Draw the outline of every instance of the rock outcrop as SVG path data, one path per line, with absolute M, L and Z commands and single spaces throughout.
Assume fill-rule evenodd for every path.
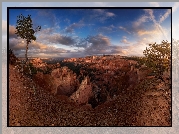
M 55 89 L 54 94 L 57 95 L 64 95 L 69 96 L 73 94 L 76 90 L 78 88 L 79 84 L 76 78 L 76 74 L 75 74 L 66 67 L 62 67 L 64 68 L 58 68 L 53 70 L 51 74 L 51 75 L 53 78 L 54 83 L 56 88 Z
M 30 62 L 34 65 L 32 66 L 39 67 L 44 67 L 48 65 L 46 63 L 42 63 L 44 62 L 39 58 L 36 58 L 31 61 Z
M 90 98 L 93 97 L 92 85 L 91 84 L 89 77 L 87 77 L 89 76 L 85 77 L 81 84 L 80 85 L 80 86 L 77 91 L 70 96 L 70 99 L 74 100 L 76 102 L 80 105 L 87 104 Z

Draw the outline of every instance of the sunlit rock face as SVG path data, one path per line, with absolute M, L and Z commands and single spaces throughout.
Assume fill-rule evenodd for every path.
M 32 66 L 39 67 L 44 67 L 48 64 L 44 63 L 43 62 L 40 58 L 36 58 L 30 62 L 34 65 Z
M 89 77 L 87 75 L 87 78 L 86 76 L 80 85 L 77 91 L 70 96 L 70 98 L 76 102 L 81 105 L 83 104 L 87 104 L 90 98 L 93 96 L 92 87 Z
M 75 74 L 70 70 L 66 67 L 62 67 L 64 68 L 58 68 L 53 70 L 51 74 L 51 75 L 53 78 L 54 83 L 56 87 L 54 93 L 56 95 L 64 95 L 69 96 L 76 91 L 76 90 L 79 85 L 79 84 L 76 78 L 76 74 Z

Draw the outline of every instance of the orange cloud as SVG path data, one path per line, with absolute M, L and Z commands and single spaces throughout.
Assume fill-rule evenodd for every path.
M 17 35 L 15 34 L 16 28 L 13 26 L 9 25 L 9 38 L 17 38 Z

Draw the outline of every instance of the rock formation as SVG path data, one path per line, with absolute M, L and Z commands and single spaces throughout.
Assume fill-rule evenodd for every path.
M 58 68 L 53 70 L 51 74 L 51 75 L 53 78 L 54 83 L 56 88 L 55 89 L 54 94 L 57 95 L 64 95 L 69 96 L 76 91 L 76 89 L 78 86 L 78 81 L 76 79 L 76 74 L 75 74 L 66 67 L 62 67 L 64 68 Z
M 30 62 L 34 65 L 32 66 L 39 67 L 44 67 L 48 64 L 44 63 L 43 62 L 40 58 L 36 58 L 34 59 Z
M 81 82 L 80 86 L 77 91 L 70 96 L 70 99 L 74 100 L 76 102 L 80 105 L 85 104 L 87 104 L 90 98 L 93 96 L 92 87 L 89 77 L 87 77 L 89 76 L 85 77 L 83 81 Z

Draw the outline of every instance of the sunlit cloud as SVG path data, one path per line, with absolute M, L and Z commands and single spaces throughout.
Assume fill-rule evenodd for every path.
M 9 38 L 17 38 L 17 35 L 15 34 L 16 28 L 13 26 L 9 25 Z
M 42 21 L 42 30 L 38 32 L 34 35 L 37 37 L 37 41 L 32 41 L 29 45 L 29 55 L 33 56 L 37 55 L 42 56 L 68 57 L 72 56 L 77 57 L 88 55 L 110 54 L 131 55 L 141 55 L 148 43 L 153 42 L 159 42 L 164 39 L 169 39 L 171 29 L 162 24 L 168 24 L 163 22 L 167 22 L 167 19 L 171 14 L 169 10 L 163 10 L 162 14 L 159 18 L 157 15 L 152 9 L 141 10 L 141 12 L 131 19 L 131 17 L 124 17 L 124 20 L 118 19 L 121 18 L 117 11 L 113 10 L 105 9 L 99 9 L 85 10 L 81 9 L 81 10 L 71 10 L 65 11 L 65 14 L 58 14 L 61 12 L 56 12 L 51 10 L 47 12 L 44 10 L 33 15 L 33 20 L 35 23 L 35 25 L 41 25 Z M 9 42 L 10 47 L 14 49 L 20 55 L 24 55 L 26 47 L 26 41 L 16 37 L 14 33 L 15 27 L 10 24 L 9 27 Z M 3 22 L 2 27 L 5 27 L 5 22 Z M 46 21 L 46 19 L 49 15 L 49 20 Z M 79 14 L 78 11 L 83 14 L 85 15 Z M 77 13 L 78 17 L 74 17 Z M 87 12 L 89 14 L 86 16 Z M 49 21 L 52 19 L 52 22 Z M 72 16 L 72 12 L 74 13 Z
M 162 26 L 155 20 L 155 15 L 154 17 L 153 10 L 151 9 L 144 9 L 144 11 L 146 11 L 150 16 L 151 21 L 152 20 L 155 25 L 156 27 L 157 25 L 157 27 L 161 32 L 163 34 L 165 41 L 167 38 L 167 37 L 163 30 Z
M 126 36 L 123 36 L 122 40 L 119 42 L 126 44 L 132 44 L 128 41 Z
M 138 19 L 136 19 L 138 20 L 133 23 L 133 27 L 138 28 L 140 25 L 141 27 L 141 24 L 148 21 L 149 19 L 149 17 L 144 15 L 142 16 Z

